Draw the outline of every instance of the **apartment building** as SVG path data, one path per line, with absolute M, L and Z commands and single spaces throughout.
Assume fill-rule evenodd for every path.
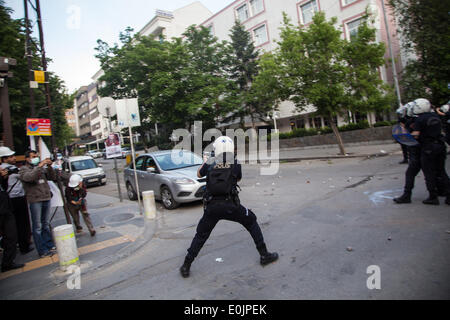
M 230 31 L 236 19 L 240 21 L 250 33 L 257 48 L 266 53 L 275 49 L 280 38 L 280 29 L 284 23 L 282 14 L 284 11 L 295 25 L 306 27 L 312 22 L 313 15 L 318 11 L 325 11 L 326 18 L 337 17 L 337 25 L 343 32 L 342 37 L 349 40 L 357 31 L 361 19 L 367 9 L 371 12 L 375 20 L 374 26 L 376 30 L 377 41 L 386 43 L 387 49 L 387 35 L 382 7 L 382 0 L 237 0 L 232 2 L 223 9 L 204 21 L 201 25 L 209 28 L 211 33 L 220 40 L 230 41 Z M 307 110 L 300 113 L 296 111 L 292 102 L 283 102 L 275 114 L 278 128 L 281 132 L 287 132 L 296 128 L 314 128 L 328 125 L 326 119 L 312 116 L 315 108 L 311 106 Z M 396 33 L 397 28 L 388 7 L 386 7 L 388 18 L 388 23 L 397 69 L 400 73 L 405 63 L 405 58 L 401 55 L 399 39 Z M 375 114 L 363 115 L 349 113 L 350 122 L 355 122 L 365 119 L 372 123 L 383 119 Z M 393 84 L 393 75 L 391 67 L 382 67 L 380 71 L 380 77 L 389 83 Z M 257 123 L 257 126 L 265 127 L 274 120 L 266 119 L 268 123 L 264 122 Z M 346 118 L 338 117 L 337 124 L 341 125 L 347 122 Z M 386 49 L 386 62 L 390 59 L 389 51 Z M 246 120 L 247 125 L 251 126 L 251 122 Z
M 77 118 L 75 115 L 75 108 L 72 108 L 65 111 L 65 115 L 66 121 L 69 126 L 74 132 L 75 133 L 77 129 Z
M 88 86 L 82 86 L 77 92 L 75 99 L 74 106 L 74 112 L 78 122 L 77 131 L 77 136 L 82 139 L 89 138 L 91 135 L 90 114 L 88 96 Z
M 195 1 L 195 2 L 173 11 L 156 10 L 155 15 L 138 33 L 142 36 L 151 36 L 153 39 L 163 41 L 169 41 L 173 38 L 177 37 L 181 37 L 188 27 L 192 25 L 197 25 L 201 22 L 212 16 L 212 12 L 199 1 Z M 101 130 L 102 134 L 102 138 L 103 140 L 108 129 L 105 118 L 103 121 L 100 121 L 100 126 L 96 119 L 94 121 L 92 131 L 92 135 L 99 137 Z M 100 69 L 94 75 L 91 79 L 93 80 L 96 87 L 105 85 L 104 83 L 100 83 L 99 79 L 104 75 L 104 71 Z M 94 105 L 97 105 L 100 97 L 92 90 L 91 96 L 94 100 L 91 102 L 91 111 L 94 112 Z M 118 131 L 113 121 L 112 127 L 114 131 Z

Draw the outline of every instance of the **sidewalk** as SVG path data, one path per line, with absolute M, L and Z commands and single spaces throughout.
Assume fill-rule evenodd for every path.
M 80 218 L 84 231 L 80 234 L 76 234 L 76 238 L 82 272 L 91 271 L 120 260 L 136 251 L 152 237 L 154 230 L 154 222 L 147 220 L 140 214 L 137 202 L 125 200 L 121 203 L 117 198 L 93 193 L 88 190 L 87 203 L 92 222 L 97 232 L 95 236 L 91 237 L 81 217 Z M 48 281 L 49 276 L 55 284 L 67 281 L 67 275 L 59 270 L 59 264 L 58 255 L 40 258 L 35 250 L 23 256 L 17 249 L 16 263 L 24 263 L 25 267 L 0 274 L 0 299 L 9 299 L 9 292 L 21 292 L 20 288 L 27 289 L 31 287 L 37 287 L 42 280 Z M 52 208 L 50 217 L 54 216 L 51 222 L 52 228 L 67 224 L 63 208 Z

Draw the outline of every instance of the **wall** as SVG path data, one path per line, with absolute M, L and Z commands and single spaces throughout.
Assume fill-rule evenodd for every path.
M 361 142 L 378 141 L 393 140 L 392 135 L 392 127 L 388 127 L 368 128 L 368 129 L 340 132 L 344 143 L 352 143 Z M 303 147 L 321 145 L 325 145 L 336 144 L 337 142 L 335 135 L 331 133 L 331 134 L 313 136 L 303 137 L 288 139 L 280 139 L 279 144 L 280 148 L 288 148 Z

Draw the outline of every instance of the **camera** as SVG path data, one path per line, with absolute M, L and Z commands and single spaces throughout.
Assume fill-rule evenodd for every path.
M 17 174 L 19 173 L 19 169 L 17 168 L 7 168 L 7 171 L 8 175 Z

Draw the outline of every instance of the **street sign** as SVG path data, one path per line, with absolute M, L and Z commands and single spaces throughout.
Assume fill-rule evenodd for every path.
M 105 117 L 111 116 L 112 117 L 116 115 L 116 103 L 114 99 L 110 97 L 105 97 L 100 99 L 97 107 L 100 113 L 101 114 Z M 109 113 L 108 115 L 108 110 L 106 109 L 109 109 Z
M 27 136 L 51 136 L 52 134 L 51 127 L 51 123 L 50 119 L 27 119 Z
M 30 70 L 32 82 L 33 81 L 34 81 L 38 83 L 48 83 L 49 81 L 48 77 L 48 73 L 40 70 L 32 70 L 31 72 Z
M 138 127 L 141 125 L 140 120 L 140 116 L 138 102 L 138 98 L 128 99 L 117 100 L 116 102 L 118 121 L 118 125 L 120 129 L 131 127 Z

